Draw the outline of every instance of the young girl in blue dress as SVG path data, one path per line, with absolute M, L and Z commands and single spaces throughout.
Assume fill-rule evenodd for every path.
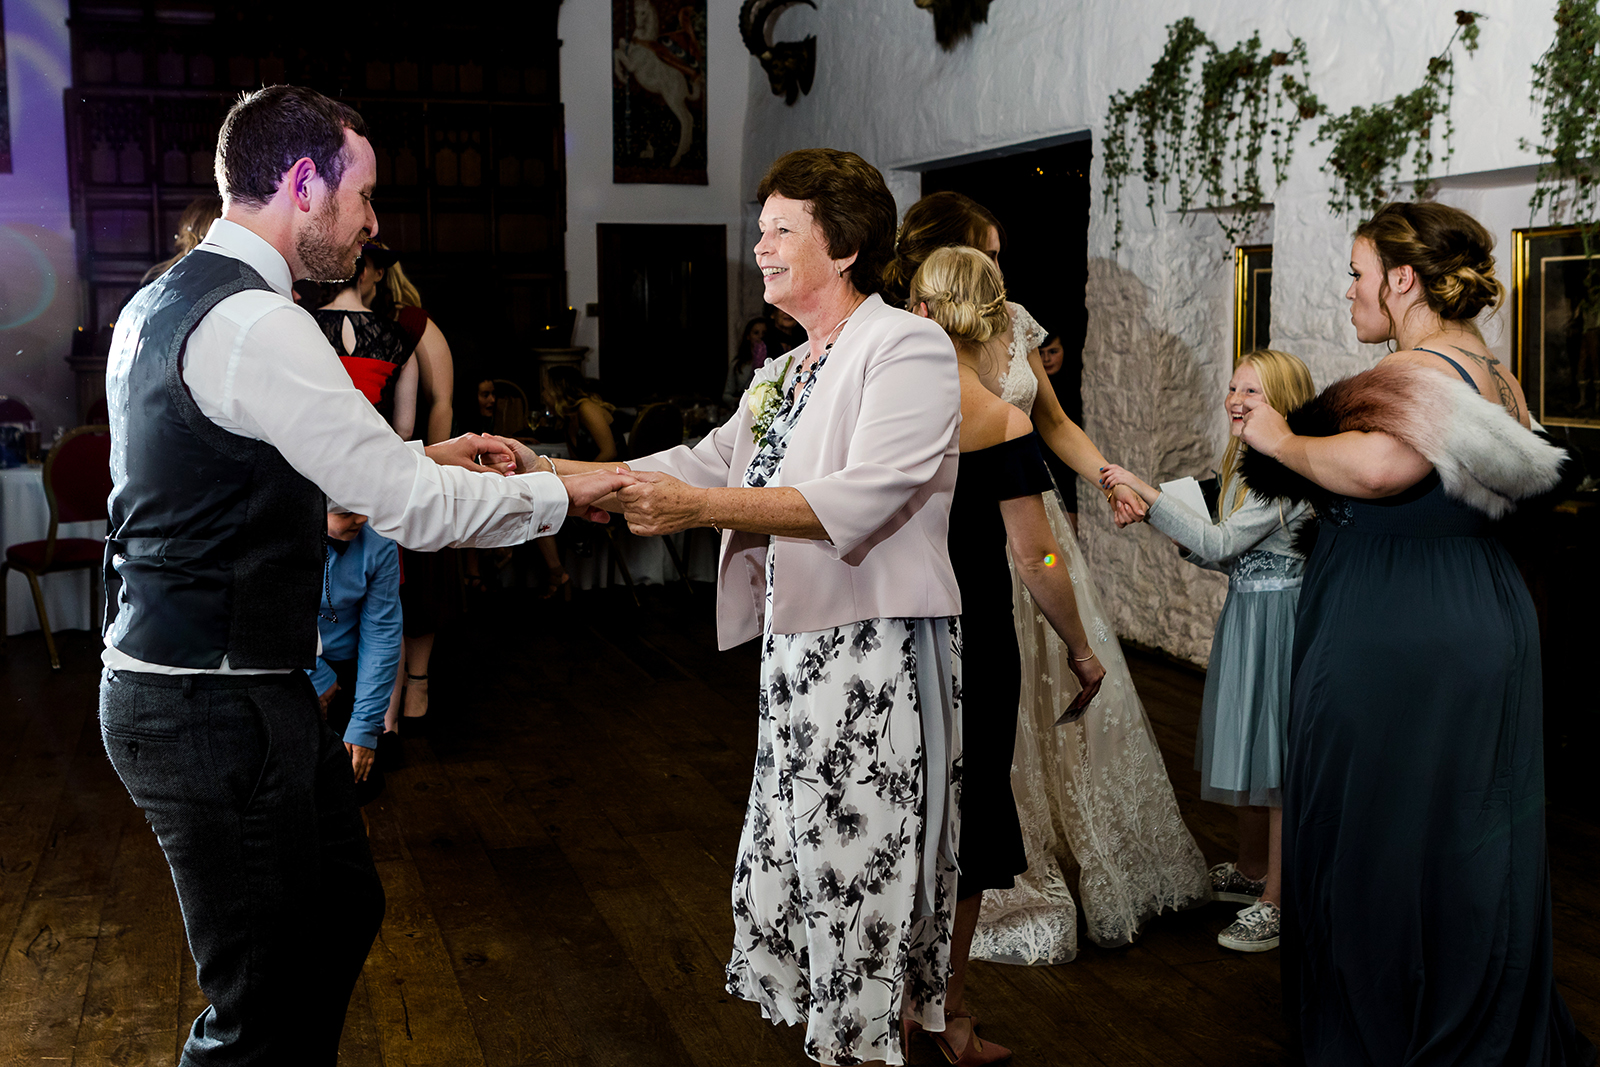
M 1279 504 L 1249 491 L 1238 476 L 1244 445 L 1232 435 L 1219 468 L 1218 518 L 1203 515 L 1116 465 L 1104 467 L 1102 486 L 1129 486 L 1149 504 L 1147 521 L 1178 544 L 1182 555 L 1196 565 L 1229 574 L 1229 590 L 1214 633 L 1196 749 L 1202 799 L 1235 806 L 1238 822 L 1239 860 L 1211 868 L 1213 898 L 1248 905 L 1217 939 L 1222 946 L 1247 953 L 1277 948 L 1280 928 L 1282 781 L 1295 617 L 1305 560 L 1294 544 L 1296 531 L 1312 514 L 1305 503 Z M 1232 426 L 1242 419 L 1248 405 L 1262 399 L 1282 413 L 1309 401 L 1315 392 L 1308 369 L 1297 357 L 1273 350 L 1258 350 L 1242 358 L 1229 384 L 1224 404 Z

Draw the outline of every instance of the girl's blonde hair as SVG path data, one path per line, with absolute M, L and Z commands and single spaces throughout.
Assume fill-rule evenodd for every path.
M 908 310 L 924 304 L 930 317 L 956 341 L 979 347 L 1011 326 L 1003 279 L 998 268 L 986 254 L 968 246 L 946 246 L 934 250 L 922 264 L 910 282 Z
M 1265 400 L 1278 412 L 1285 415 L 1310 401 L 1316 392 L 1309 370 L 1301 360 L 1292 354 L 1273 349 L 1258 349 L 1243 356 L 1237 366 L 1254 366 L 1261 380 Z M 1218 519 L 1225 519 L 1239 508 L 1245 500 L 1247 487 L 1238 477 L 1239 465 L 1246 447 L 1239 437 L 1231 437 L 1219 466 Z

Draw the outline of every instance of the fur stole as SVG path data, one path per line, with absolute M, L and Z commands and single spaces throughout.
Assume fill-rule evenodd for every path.
M 1347 431 L 1382 432 L 1398 438 L 1422 454 L 1435 467 L 1447 495 L 1498 520 L 1516 507 L 1516 502 L 1545 493 L 1560 481 L 1565 451 L 1523 427 L 1498 404 L 1483 397 L 1460 379 L 1406 363 L 1386 363 L 1332 384 L 1311 401 L 1288 416 L 1290 427 L 1299 436 L 1328 436 Z M 1250 488 L 1263 496 L 1322 504 L 1330 494 L 1307 479 L 1261 453 L 1246 451 L 1241 461 L 1240 475 Z

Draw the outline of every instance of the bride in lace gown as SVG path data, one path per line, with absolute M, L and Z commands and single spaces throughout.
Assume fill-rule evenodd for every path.
M 1181 818 L 1160 751 L 1071 526 L 1053 494 L 1045 494 L 1047 516 L 1065 557 L 1084 628 L 1094 639 L 1106 676 L 1100 692 L 1077 723 L 1055 725 L 1079 688 L 1069 667 L 1070 653 L 1041 615 L 1012 568 L 1015 625 L 1022 658 L 1022 688 L 1012 781 L 1029 867 L 1011 890 L 986 890 L 972 957 L 1021 964 L 1052 964 L 1073 960 L 1077 951 L 1076 909 L 1060 860 L 1069 853 L 1080 869 L 1078 887 L 1089 939 L 1105 947 L 1130 944 L 1145 922 L 1163 910 L 1187 908 L 1210 899 L 1205 860 Z M 1093 485 L 1106 461 L 1085 434 L 1063 414 L 1052 390 L 1039 388 L 1045 378 L 1037 347 L 1046 333 L 1025 309 L 1010 303 L 1013 323 L 1005 371 L 984 384 L 1029 415 L 1050 448 Z M 1000 226 L 989 212 L 960 194 L 945 192 L 926 196 L 907 212 L 889 274 L 909 280 L 927 254 L 942 244 L 967 243 L 999 259 Z M 1120 496 L 1113 504 L 1125 520 L 1143 510 Z

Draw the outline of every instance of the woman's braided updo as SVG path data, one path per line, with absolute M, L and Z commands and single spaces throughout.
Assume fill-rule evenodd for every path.
M 1494 238 L 1482 224 L 1462 210 L 1433 202 L 1387 204 L 1357 229 L 1355 237 L 1372 243 L 1385 273 L 1382 294 L 1388 295 L 1387 272 L 1401 266 L 1409 266 L 1417 273 L 1425 304 L 1445 321 L 1471 321 L 1485 308 L 1497 307 L 1505 297 L 1504 285 L 1495 277 Z
M 926 305 L 928 315 L 956 341 L 979 346 L 1010 326 L 1003 281 L 998 268 L 984 253 L 968 246 L 946 246 L 933 251 L 922 264 L 911 281 L 908 307 L 914 310 L 920 305 Z

